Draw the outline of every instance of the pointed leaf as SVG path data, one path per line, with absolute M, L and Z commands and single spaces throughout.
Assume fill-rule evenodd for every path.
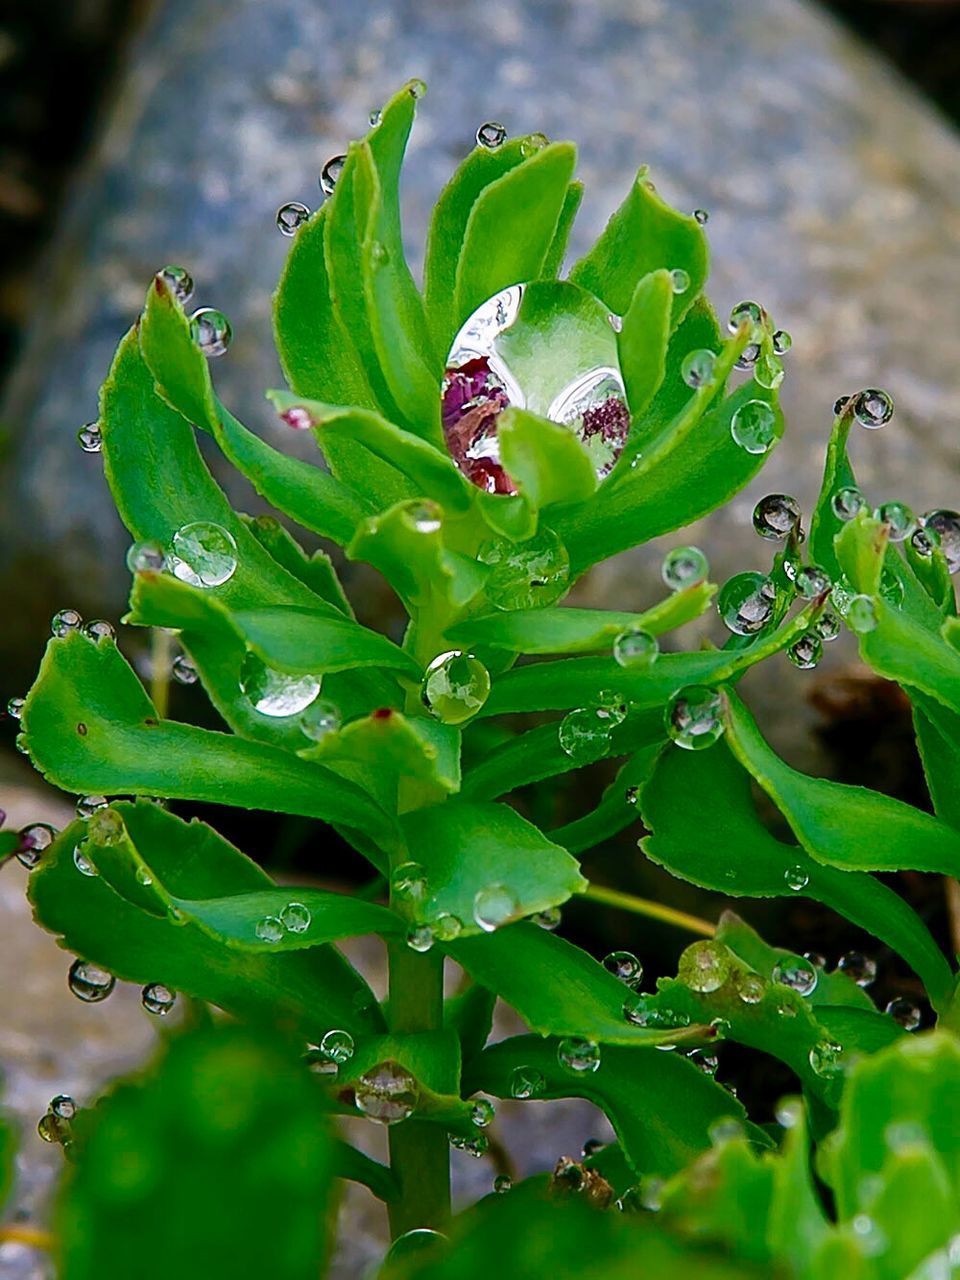
M 520 492 L 534 510 L 539 510 L 558 503 L 582 502 L 589 498 L 597 487 L 597 476 L 588 453 L 575 433 L 566 427 L 522 409 L 513 408 L 505 410 L 498 420 L 497 431 L 502 462 Z
M 627 394 L 627 402 L 633 419 L 641 418 L 650 405 L 664 377 L 668 344 L 671 330 L 671 313 L 675 298 L 669 271 L 662 269 L 650 273 L 639 280 L 626 313 L 617 339 L 621 369 Z

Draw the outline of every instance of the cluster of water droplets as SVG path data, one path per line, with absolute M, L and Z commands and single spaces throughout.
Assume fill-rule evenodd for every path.
M 600 691 L 588 706 L 573 709 L 564 716 L 558 725 L 558 739 L 561 749 L 573 760 L 579 763 L 587 763 L 602 758 L 611 749 L 613 731 L 625 720 L 628 713 L 627 703 L 618 691 Z
M 258 940 L 271 945 L 282 942 L 288 934 L 296 936 L 306 933 L 312 921 L 312 914 L 306 905 L 297 901 L 290 901 L 275 915 L 266 915 L 255 922 L 254 931 Z
M 47 1111 L 38 1122 L 37 1133 L 45 1143 L 60 1145 L 66 1152 L 70 1147 L 74 1138 L 73 1122 L 78 1109 L 73 1098 L 68 1095 L 61 1094 L 54 1097 L 49 1104 Z

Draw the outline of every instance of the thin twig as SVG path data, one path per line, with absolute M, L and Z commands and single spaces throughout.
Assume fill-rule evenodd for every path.
M 164 628 L 154 627 L 151 635 L 150 694 L 158 715 L 162 719 L 166 717 L 169 705 L 169 687 L 171 671 L 172 639 L 170 631 Z
M 0 1226 L 0 1243 L 12 1242 L 22 1244 L 32 1248 L 50 1252 L 54 1246 L 54 1238 L 51 1233 L 43 1229 L 27 1225 L 14 1225 Z
M 715 936 L 716 926 L 712 923 L 690 914 L 659 903 L 603 886 L 592 884 L 579 895 L 592 901 L 616 907 L 708 937 Z

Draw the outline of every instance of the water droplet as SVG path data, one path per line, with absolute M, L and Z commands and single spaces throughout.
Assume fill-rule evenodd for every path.
M 322 1053 L 330 1060 L 338 1065 L 343 1065 L 353 1057 L 355 1049 L 354 1039 L 348 1031 L 340 1029 L 334 1029 L 325 1033 L 321 1040 L 319 1047 Z
M 721 944 L 708 940 L 702 940 L 694 943 L 685 949 L 680 958 L 678 969 L 678 980 L 695 992 L 706 993 L 716 991 L 725 983 L 730 975 L 730 958 L 727 949 Z
M 565 547 L 556 534 L 548 528 L 542 528 L 534 538 L 519 544 L 492 543 L 480 548 L 479 559 L 492 568 L 486 583 L 487 596 L 496 609 L 511 610 L 545 607 L 554 603 L 562 597 L 569 583 L 569 558 Z
M 858 423 L 868 429 L 877 429 L 885 425 L 892 418 L 894 409 L 892 398 L 884 391 L 876 389 L 867 389 L 858 393 L 853 401 L 853 413 Z
M 607 954 L 602 961 L 603 967 L 616 978 L 631 987 L 636 987 L 642 981 L 643 973 L 643 967 L 640 961 L 633 953 L 623 950 L 619 950 Z
M 732 308 L 728 323 L 729 333 L 736 334 L 744 323 L 749 326 L 752 335 L 758 331 L 762 332 L 762 328 L 765 314 L 764 309 L 757 303 L 749 300 L 740 302 Z
M 285 931 L 283 923 L 278 917 L 269 915 L 260 919 L 255 926 L 255 934 L 260 941 L 271 944 L 279 943 L 283 938 Z
M 393 897 L 412 903 L 419 903 L 425 898 L 427 891 L 427 881 L 425 872 L 421 864 L 414 861 L 408 861 L 396 866 L 391 875 L 391 888 Z
M 192 296 L 194 289 L 194 282 L 190 274 L 182 267 L 174 265 L 166 265 L 157 274 L 163 281 L 177 302 L 182 306 L 186 304 Z
M 834 493 L 831 499 L 831 507 L 834 514 L 840 520 L 849 521 L 858 515 L 866 506 L 866 501 L 861 491 L 855 486 L 845 486 Z
M 769 540 L 784 540 L 799 526 L 801 518 L 801 510 L 795 498 L 782 494 L 771 494 L 761 499 L 755 507 L 753 515 L 753 525 L 759 535 Z
M 70 1121 L 76 1117 L 77 1107 L 74 1099 L 68 1095 L 61 1094 L 54 1097 L 49 1104 L 49 1109 L 50 1113 L 62 1120 Z
M 546 135 L 541 132 L 535 132 L 524 137 L 521 141 L 520 147 L 522 157 L 527 158 L 542 150 L 548 145 L 549 141 Z
M 574 1074 L 592 1073 L 598 1070 L 601 1058 L 599 1045 L 591 1040 L 579 1037 L 567 1037 L 558 1042 L 557 1055 L 560 1065 Z
M 626 803 L 631 806 L 635 806 L 639 803 L 640 790 L 639 786 L 634 785 L 625 789 L 624 796 Z
M 153 877 L 149 870 L 146 866 L 140 865 L 136 868 L 135 877 L 138 883 L 146 887 L 153 885 Z M 176 909 L 170 911 L 174 918 L 178 918 Z
M 661 566 L 661 575 L 664 582 L 670 590 L 677 591 L 696 584 L 706 579 L 709 572 L 709 565 L 706 557 L 700 549 L 694 546 L 675 548 L 666 554 Z
M 68 975 L 68 986 L 73 995 L 85 1003 L 96 1003 L 104 1000 L 113 992 L 116 982 L 115 977 L 106 970 L 94 964 L 77 958 L 71 966 Z
M 724 731 L 722 716 L 723 705 L 722 696 L 718 691 L 706 686 L 688 686 L 672 696 L 668 705 L 665 722 L 668 734 L 676 744 L 686 749 L 697 750 L 708 747 L 718 740 Z
M 613 656 L 618 665 L 625 668 L 650 666 L 657 658 L 659 651 L 659 646 L 656 636 L 638 626 L 629 626 L 616 637 L 613 647 Z
M 25 703 L 25 699 L 21 697 L 15 697 L 10 699 L 7 705 L 7 713 L 13 719 L 18 721 L 21 719 L 23 710 Z
M 500 147 L 506 138 L 506 129 L 500 122 L 490 121 L 480 125 L 476 134 L 477 144 L 491 150 Z
M 95 865 L 83 850 L 82 845 L 78 845 L 74 847 L 73 855 L 73 859 L 76 869 L 82 874 L 88 877 L 95 877 L 99 874 Z
M 442 526 L 442 510 L 438 504 L 430 501 L 415 500 L 406 505 L 403 514 L 408 523 L 418 532 L 431 534 L 437 532 Z
M 47 1143 L 67 1146 L 72 1138 L 72 1128 L 69 1122 L 57 1116 L 52 1111 L 45 1114 L 38 1123 L 37 1132 L 42 1141 Z
M 793 341 L 790 333 L 784 330 L 776 330 L 772 336 L 772 342 L 774 350 L 779 356 L 787 353 L 791 349 Z
M 761 630 L 772 617 L 775 594 L 775 588 L 770 580 L 760 573 L 746 572 L 737 575 L 727 581 L 721 589 L 717 599 L 717 608 L 724 625 L 734 634 L 746 636 L 754 634 Z M 774 593 L 772 599 L 769 591 L 772 586 Z
M 772 977 L 773 982 L 788 987 L 801 996 L 809 996 L 816 988 L 818 977 L 817 969 L 807 959 L 797 956 L 788 956 L 780 960 L 773 970 Z
M 513 1099 L 526 1100 L 539 1096 L 545 1091 L 546 1083 L 543 1074 L 534 1067 L 522 1065 L 514 1069 L 511 1076 L 510 1092 Z
M 226 352 L 232 339 L 232 329 L 229 321 L 223 313 L 213 308 L 200 308 L 190 317 L 190 329 L 192 338 L 205 357 L 210 358 L 221 356 Z
M 85 624 L 82 630 L 84 635 L 95 643 L 99 643 L 102 640 L 115 640 L 115 629 L 107 620 L 96 619 Z
M 326 197 L 332 196 L 347 159 L 346 154 L 337 154 L 327 160 L 322 169 L 319 179 L 320 188 Z
M 876 606 L 872 597 L 865 595 L 859 594 L 854 596 L 849 600 L 845 616 L 847 623 L 853 631 L 859 634 L 865 634 L 874 630 L 878 624 L 878 618 Z
M 489 673 L 483 664 L 473 655 L 458 649 L 439 654 L 427 667 L 421 685 L 421 700 L 435 718 L 446 724 L 456 725 L 463 724 L 477 714 L 487 700 L 491 685 Z
M 840 618 L 830 610 L 825 610 L 814 624 L 814 630 L 822 642 L 830 642 L 838 638 L 841 627 Z
M 495 1117 L 495 1108 L 492 1102 L 484 1098 L 479 1098 L 474 1100 L 471 1111 L 471 1119 L 473 1124 L 481 1129 L 489 1126 Z
M 503 1194 L 509 1192 L 513 1186 L 513 1180 L 509 1174 L 499 1174 L 494 1178 L 493 1189 L 496 1194 Z
M 892 1017 L 894 1021 L 908 1031 L 914 1031 L 918 1029 L 921 1023 L 921 1012 L 918 1006 L 910 1000 L 903 997 L 898 997 L 891 1000 L 886 1006 L 885 1012 Z
M 320 742 L 329 734 L 339 730 L 341 723 L 340 711 L 332 702 L 319 698 L 310 704 L 300 717 L 299 726 L 304 735 L 314 741 Z
M 822 657 L 822 643 L 815 630 L 811 629 L 804 633 L 787 651 L 788 658 L 793 665 L 800 669 L 812 669 L 819 663 Z
M 441 912 L 430 924 L 436 939 L 441 942 L 447 942 L 455 940 L 460 934 L 463 928 L 462 921 L 453 913 Z
M 809 565 L 799 568 L 795 576 L 794 585 L 797 591 L 803 598 L 811 600 L 828 592 L 832 585 L 828 573 L 817 565 Z
M 787 868 L 784 873 L 784 880 L 788 888 L 795 892 L 799 892 L 806 888 L 809 882 L 809 875 L 803 866 L 796 864 Z
M 738 996 L 743 1003 L 750 1005 L 759 1003 L 762 999 L 766 989 L 766 984 L 760 975 L 751 971 L 741 971 L 734 976 L 734 986 Z
M 546 416 L 557 423 L 568 426 L 584 445 L 592 460 L 597 478 L 602 479 L 611 471 L 625 444 L 629 430 L 630 420 L 622 379 L 617 369 L 605 366 L 594 369 L 576 379 L 549 404 Z
M 83 620 L 77 609 L 67 608 L 57 612 L 51 620 L 51 630 L 54 637 L 62 638 L 69 633 L 81 629 Z
M 126 563 L 129 570 L 134 573 L 139 572 L 160 572 L 164 569 L 166 561 L 165 552 L 159 543 L 147 541 L 133 543 L 126 554 Z
M 535 923 L 539 927 L 551 932 L 555 931 L 559 926 L 562 920 L 562 914 L 559 907 L 554 906 L 533 914 L 530 918 L 532 923 Z
M 415 1111 L 419 1098 L 419 1088 L 413 1075 L 396 1061 L 388 1060 L 377 1065 L 360 1077 L 356 1084 L 355 1099 L 357 1108 L 370 1119 L 385 1125 L 391 1125 L 405 1120 Z
M 320 691 L 321 681 L 319 677 L 304 674 L 294 675 L 283 673 L 267 666 L 250 651 L 245 657 L 240 671 L 240 688 L 256 711 L 273 719 L 301 714 L 314 700 Z
M 759 343 L 749 343 L 743 349 L 735 364 L 735 368 L 739 370 L 747 370 L 752 368 L 760 355 L 761 351 L 761 347 Z
M 382 119 L 382 111 L 379 109 L 374 109 L 369 113 L 368 122 L 371 128 L 375 128 L 378 127 Z
M 427 87 L 424 81 L 418 78 L 414 78 L 409 81 L 408 86 L 408 90 L 413 98 L 418 99 L 422 98 L 426 94 Z
M 473 1157 L 478 1159 L 485 1155 L 489 1147 L 489 1140 L 486 1135 L 481 1134 L 471 1137 L 451 1133 L 448 1136 L 451 1146 Z
M 580 763 L 587 763 L 603 757 L 611 746 L 611 723 L 598 706 L 582 708 L 576 708 L 563 717 L 558 728 L 558 739 L 561 749 L 574 760 Z
M 960 567 L 960 513 L 950 510 L 935 510 L 925 513 L 920 520 L 924 530 L 938 539 L 938 544 L 946 559 L 948 571 L 953 575 Z
M 924 558 L 932 556 L 935 547 L 939 545 L 939 541 L 935 533 L 929 532 L 922 528 L 918 528 L 911 534 L 910 541 L 911 547 L 916 554 Z
M 104 847 L 117 846 L 123 842 L 126 834 L 123 820 L 117 811 L 106 806 L 93 810 L 87 818 L 87 831 L 88 837 L 92 844 Z
M 691 279 L 689 274 L 685 269 L 677 268 L 670 271 L 671 286 L 674 294 L 680 295 L 686 292 L 690 287 Z
M 729 1142 L 740 1140 L 745 1137 L 745 1132 L 742 1124 L 735 1117 L 725 1116 L 712 1121 L 708 1127 L 708 1136 L 713 1146 L 722 1146 Z
M 176 1001 L 176 993 L 164 984 L 160 983 L 152 983 L 143 987 L 141 993 L 141 1004 L 145 1011 L 155 1016 L 166 1016 L 174 1006 Z
M 100 425 L 97 421 L 85 423 L 78 431 L 77 438 L 82 450 L 87 453 L 99 453 L 102 448 L 102 437 Z
M 215 587 L 223 584 L 233 576 L 237 566 L 237 548 L 235 539 L 229 531 L 217 524 L 210 522 L 194 522 L 178 529 L 173 536 L 173 546 L 174 556 L 171 560 L 170 567 L 177 578 L 195 587 Z
M 98 810 L 105 808 L 109 805 L 106 797 L 99 795 L 89 795 L 79 799 L 76 805 L 76 812 L 78 817 L 82 819 L 88 818 Z
M 706 209 L 698 208 L 693 211 L 693 218 L 702 226 L 708 222 L 709 218 L 709 213 Z
M 284 203 L 279 209 L 276 216 L 276 223 L 278 228 L 283 235 L 290 237 L 294 236 L 299 228 L 309 219 L 311 211 L 305 204 L 295 201 Z
M 829 1078 L 838 1075 L 841 1070 L 842 1047 L 832 1042 L 826 1041 L 819 1041 L 810 1049 L 808 1057 L 811 1068 L 819 1076 Z
M 16 855 L 21 864 L 31 870 L 37 865 L 44 851 L 51 845 L 57 834 L 53 827 L 45 823 L 35 823 L 22 828 L 18 833 L 18 844 Z
M 198 672 L 192 660 L 186 655 L 181 653 L 175 656 L 172 663 L 171 668 L 173 679 L 183 685 L 191 685 L 196 683 L 198 679 Z
M 877 976 L 877 963 L 873 958 L 856 951 L 850 951 L 841 956 L 837 968 L 861 987 L 869 987 Z
M 310 910 L 303 904 L 299 902 L 290 902 L 280 911 L 280 920 L 286 931 L 295 934 L 305 933 L 311 924 L 312 916 Z
M 898 502 L 888 502 L 877 508 L 874 516 L 887 526 L 890 542 L 901 542 L 916 528 L 916 518 L 911 510 L 905 504 Z
M 737 409 L 731 420 L 731 436 L 737 444 L 751 454 L 758 455 L 767 452 L 775 439 L 775 413 L 770 404 L 763 400 L 755 399 L 746 402 Z
M 481 888 L 475 895 L 473 905 L 473 914 L 476 924 L 486 932 L 492 932 L 517 918 L 520 910 L 518 899 L 510 888 L 502 884 L 493 884 Z
M 681 375 L 685 383 L 692 388 L 697 389 L 710 381 L 713 375 L 716 362 L 716 354 L 708 349 L 700 349 L 689 352 L 681 364 Z
M 433 928 L 428 924 L 422 924 L 411 927 L 407 934 L 406 939 L 407 946 L 419 953 L 424 954 L 431 950 L 436 940 Z

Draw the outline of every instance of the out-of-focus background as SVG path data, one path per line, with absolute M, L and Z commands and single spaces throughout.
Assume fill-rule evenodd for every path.
M 790 432 L 751 491 L 690 535 L 708 552 L 716 577 L 764 565 L 768 550 L 751 532 L 750 511 L 763 492 L 790 491 L 809 509 L 835 398 L 866 384 L 888 388 L 898 407 L 890 427 L 854 442 L 857 471 L 873 500 L 901 499 L 916 509 L 960 506 L 960 0 L 323 0 L 19 0 L 0 17 L 0 705 L 29 687 L 55 610 L 68 605 L 116 623 L 125 608 L 127 539 L 109 501 L 99 457 L 80 452 L 75 433 L 97 414 L 97 388 L 156 268 L 180 262 L 196 277 L 198 303 L 217 305 L 231 317 L 236 340 L 214 371 L 224 399 L 251 426 L 289 448 L 261 394 L 281 381 L 270 339 L 270 294 L 289 244 L 275 229 L 276 208 L 292 198 L 316 206 L 321 165 L 365 129 L 369 112 L 412 75 L 427 81 L 405 177 L 405 230 L 416 271 L 431 203 L 483 120 L 578 141 L 587 193 L 571 246 L 574 256 L 590 244 L 643 162 L 678 207 L 709 209 L 714 265 L 711 293 L 722 313 L 742 297 L 757 297 L 794 337 L 783 394 Z M 0 1058 L 8 1077 L 8 1102 L 29 1119 L 61 1088 L 82 1093 L 143 1051 L 150 1034 L 130 992 L 97 1009 L 74 1009 L 63 980 L 68 960 L 26 921 L 19 866 L 9 866 L 0 881 Z M 796 764 L 880 787 L 924 804 L 905 708 L 885 690 L 860 678 L 845 640 L 817 673 L 771 663 L 747 688 L 770 735 Z M 359 863 L 303 822 L 236 821 L 218 809 L 216 825 L 281 872 L 353 881 Z M 629 946 L 656 972 L 687 940 L 631 919 L 571 909 L 570 930 L 589 946 Z M 64 817 L 70 805 L 43 793 L 14 747 L 15 722 L 0 722 L 0 803 L 11 823 Z M 579 590 L 581 599 L 638 608 L 657 591 L 659 548 L 644 549 L 597 570 Z M 642 864 L 631 835 L 607 850 L 589 873 L 705 911 L 703 900 Z M 833 957 L 852 940 L 828 914 L 797 903 L 750 914 L 772 937 L 788 927 Z M 371 572 L 349 565 L 345 572 L 366 621 L 389 621 L 393 600 Z M 29 1218 L 47 1186 L 34 1140 L 18 1212 Z M 942 937 L 947 927 L 938 891 L 915 884 L 910 893 Z M 209 716 L 198 689 L 175 689 L 173 714 L 190 720 Z M 558 788 L 529 799 L 559 822 L 579 793 Z M 212 457 L 218 475 L 242 509 L 259 509 L 253 494 Z M 30 1275 L 36 1262 L 0 1247 L 0 1273 Z M 143 640 L 121 628 L 120 645 L 136 660 Z M 897 994 L 908 979 L 893 967 L 884 979 Z M 733 1056 L 720 1070 L 737 1079 Z

